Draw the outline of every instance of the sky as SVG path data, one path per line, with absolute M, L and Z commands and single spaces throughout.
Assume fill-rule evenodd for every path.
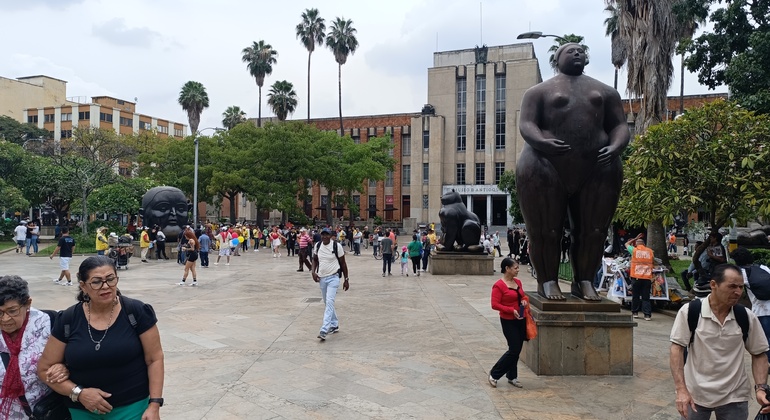
M 223 0 L 0 0 L 0 40 L 0 76 L 11 78 L 42 74 L 67 81 L 67 97 L 111 96 L 137 103 L 137 112 L 186 124 L 188 118 L 177 102 L 180 89 L 190 79 L 205 85 L 211 104 L 201 115 L 200 129 L 222 126 L 222 114 L 228 106 L 240 106 L 250 118 L 258 116 L 258 88 L 241 60 L 242 49 L 262 39 L 278 51 L 277 61 L 262 88 L 262 117 L 272 116 L 266 96 L 272 83 L 279 80 L 291 81 L 298 96 L 298 108 L 290 119 L 302 119 L 307 117 L 307 51 L 296 37 L 295 29 L 305 8 L 317 8 L 329 28 L 336 17 L 352 20 L 360 46 L 342 68 L 342 104 L 344 116 L 419 112 L 427 98 L 427 73 L 435 52 L 472 48 L 484 44 L 491 46 L 533 42 L 544 79 L 552 77 L 547 51 L 554 39 L 516 40 L 517 34 L 534 30 L 556 35 L 573 34 L 583 35 L 591 57 L 585 73 L 612 86 L 614 73 L 610 60 L 610 41 L 604 34 L 604 0 L 391 0 L 387 1 L 353 0 L 299 1 Z M 326 46 L 316 48 L 311 61 L 311 118 L 338 116 L 338 65 Z M 685 95 L 710 93 L 691 73 L 685 75 Z M 679 57 L 675 57 L 671 95 L 679 95 Z M 618 89 L 625 99 L 625 72 L 621 72 Z

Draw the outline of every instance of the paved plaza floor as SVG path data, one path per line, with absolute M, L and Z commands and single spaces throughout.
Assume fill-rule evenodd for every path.
M 306 271 L 300 274 L 295 257 L 272 258 L 269 251 L 247 252 L 225 264 L 198 270 L 199 287 L 177 286 L 183 268 L 172 260 L 144 264 L 132 257 L 128 270 L 119 272 L 122 293 L 152 304 L 157 313 L 165 356 L 164 419 L 642 419 L 677 419 L 673 384 L 668 366 L 669 334 L 673 319 L 659 314 L 634 328 L 634 376 L 570 377 L 537 377 L 520 361 L 519 376 L 524 388 L 518 389 L 501 380 L 496 390 L 487 383 L 487 372 L 506 348 L 497 313 L 490 308 L 489 293 L 498 276 L 403 276 L 394 264 L 393 276 L 381 278 L 381 263 L 370 256 L 371 248 L 361 256 L 346 255 L 350 272 L 350 291 L 338 293 L 336 308 L 340 319 L 340 331 L 321 343 L 317 338 L 323 311 L 319 288 Z M 58 275 L 58 261 L 42 257 L 28 257 L 12 252 L 0 255 L 0 275 L 19 274 L 30 283 L 34 307 L 61 310 L 74 303 L 77 288 L 55 285 L 51 280 Z M 525 290 L 534 290 L 536 282 L 521 270 Z M 73 274 L 84 257 L 73 258 Z M 750 408 L 754 414 L 759 407 L 754 402 Z

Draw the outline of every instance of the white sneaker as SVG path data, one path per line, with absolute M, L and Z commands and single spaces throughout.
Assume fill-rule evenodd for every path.
M 197 280 L 194 280 L 191 284 L 191 286 L 196 286 L 198 285 Z
M 57 284 L 61 284 L 61 280 L 57 278 L 54 278 L 53 281 L 53 283 Z
M 180 286 L 185 286 L 186 282 L 185 284 L 185 281 L 180 281 L 180 282 L 176 284 Z
M 216 262 L 214 264 L 215 266 L 219 266 L 217 265 L 220 263 Z
M 226 263 L 226 266 L 229 266 L 230 264 L 231 263 Z
M 59 283 L 62 284 L 64 286 L 71 286 L 73 285 L 72 282 L 67 282 L 65 283 Z

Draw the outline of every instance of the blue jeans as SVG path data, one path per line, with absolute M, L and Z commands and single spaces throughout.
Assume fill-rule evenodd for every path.
M 334 306 L 336 296 L 340 283 L 340 278 L 338 274 L 335 273 L 331 275 L 320 279 L 319 283 L 322 295 L 322 299 L 325 304 L 325 308 L 322 326 L 320 330 L 321 333 L 326 334 L 333 327 L 338 327 L 338 320 Z
M 706 420 L 711 419 L 712 412 L 716 414 L 716 419 L 719 420 L 744 419 L 748 419 L 748 402 L 744 401 L 745 402 L 739 402 L 729 403 L 718 407 L 710 408 L 703 407 L 697 404 L 696 405 L 697 412 L 693 412 L 692 408 L 688 404 L 688 420 Z
M 209 265 L 209 252 L 207 251 L 200 251 L 199 255 L 200 255 L 201 266 L 204 267 L 208 267 Z

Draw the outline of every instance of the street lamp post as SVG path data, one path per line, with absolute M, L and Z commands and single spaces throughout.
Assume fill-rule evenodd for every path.
M 194 183 L 193 206 L 193 229 L 197 228 L 198 224 L 198 183 L 199 161 L 199 137 L 200 133 L 206 130 L 214 130 L 215 132 L 224 131 L 224 129 L 215 127 L 210 127 L 199 130 L 195 133 L 194 142 Z
M 558 39 L 564 40 L 566 41 L 563 37 L 555 35 L 545 34 L 541 32 L 537 31 L 532 31 L 534 32 L 526 32 L 518 35 L 516 39 L 538 39 L 544 37 L 552 37 Z

